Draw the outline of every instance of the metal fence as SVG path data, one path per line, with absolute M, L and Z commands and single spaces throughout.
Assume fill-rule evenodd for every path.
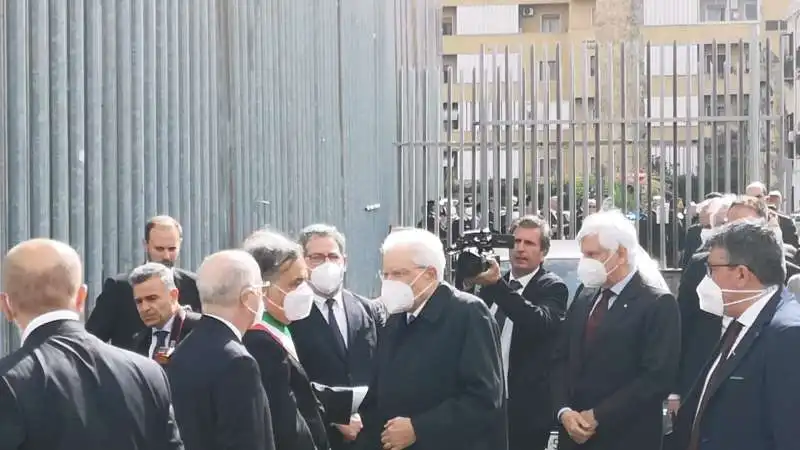
M 665 267 L 675 267 L 683 244 L 685 208 L 713 191 L 742 192 L 748 182 L 759 180 L 785 193 L 788 208 L 796 203 L 795 191 L 793 126 L 796 101 L 794 82 L 797 66 L 791 54 L 791 39 L 757 39 L 728 42 L 710 41 L 688 45 L 632 42 L 556 44 L 482 49 L 479 55 L 446 55 L 440 67 L 400 73 L 400 127 L 396 146 L 400 165 L 398 213 L 400 225 L 421 224 L 427 201 L 439 202 L 433 225 L 449 243 L 468 227 L 486 228 L 496 216 L 495 230 L 504 231 L 514 216 L 534 212 L 557 219 L 557 238 L 573 238 L 591 205 L 613 204 L 638 222 L 641 241 Z
M 103 277 L 128 270 L 144 260 L 142 242 L 145 219 L 157 213 L 171 214 L 183 224 L 185 235 L 180 265 L 194 270 L 205 255 L 222 248 L 235 247 L 253 230 L 266 224 L 293 235 L 303 226 L 319 220 L 337 225 L 350 237 L 348 285 L 368 295 L 374 289 L 379 244 L 387 232 L 394 194 L 393 143 L 395 134 L 396 42 L 397 7 L 407 1 L 343 0 L 335 3 L 306 0 L 116 0 L 20 0 L 0 3 L 0 241 L 1 251 L 29 237 L 49 236 L 70 242 L 82 256 L 92 299 L 99 291 Z M 0 350 L 4 353 L 15 347 L 17 332 L 3 322 Z

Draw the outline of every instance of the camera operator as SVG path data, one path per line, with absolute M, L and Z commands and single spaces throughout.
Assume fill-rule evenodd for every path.
M 514 237 L 514 246 L 511 252 L 511 272 L 501 276 L 499 263 L 493 258 L 489 258 L 489 269 L 475 277 L 471 282 L 481 287 L 479 294 L 491 309 L 501 330 L 502 361 L 506 380 L 506 393 L 508 400 L 509 450 L 540 450 L 546 448 L 554 423 L 550 398 L 549 379 L 552 349 L 565 312 L 568 296 L 568 288 L 560 277 L 542 268 L 542 262 L 550 247 L 550 228 L 547 222 L 536 216 L 528 215 L 518 219 L 512 224 L 510 232 Z

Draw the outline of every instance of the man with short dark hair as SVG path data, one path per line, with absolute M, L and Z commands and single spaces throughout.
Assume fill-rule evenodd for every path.
M 550 247 L 550 228 L 546 221 L 536 216 L 528 215 L 517 219 L 509 230 L 514 236 L 514 247 L 511 253 L 511 271 L 503 276 L 495 259 L 490 259 L 491 268 L 474 279 L 475 283 L 482 286 L 479 295 L 487 303 L 501 330 L 501 350 L 508 402 L 509 450 L 542 449 L 546 447 L 553 428 L 552 406 L 550 392 L 550 361 L 554 346 L 566 309 L 569 293 L 565 283 L 559 276 L 546 270 L 542 263 Z
M 34 239 L 20 244 L 9 251 L 3 263 L 3 291 L 0 295 L 0 309 L 21 331 L 21 348 L 0 360 L 0 450 L 47 450 L 70 449 L 93 450 L 175 450 L 184 449 L 173 414 L 169 384 L 164 373 L 155 362 L 136 354 L 107 345 L 85 331 L 80 319 L 86 296 L 86 286 L 82 284 L 82 266 L 77 252 L 66 244 L 48 239 Z
M 333 226 L 322 224 L 314 224 L 303 229 L 298 240 L 303 249 L 306 263 L 310 270 L 309 285 L 314 292 L 314 304 L 309 317 L 289 324 L 302 364 L 311 380 L 324 385 L 336 387 L 367 387 L 373 375 L 373 360 L 378 340 L 378 328 L 384 322 L 374 302 L 343 288 L 347 261 L 345 236 Z M 335 424 L 328 427 L 328 436 L 333 450 L 349 449 L 361 428 L 360 417 L 356 414 L 346 424 Z
M 782 286 L 785 278 L 782 248 L 773 231 L 761 221 L 736 221 L 721 228 L 707 242 L 707 274 L 697 289 L 702 310 L 716 316 L 729 318 L 730 323 L 679 411 L 673 434 L 674 449 L 777 450 L 795 449 L 800 441 L 800 430 L 796 420 L 800 415 L 800 360 L 796 357 L 800 342 L 800 306 Z
M 190 333 L 194 326 L 200 319 L 201 315 L 181 306 L 178 301 L 179 292 L 176 286 L 173 271 L 165 265 L 151 261 L 134 269 L 129 276 L 129 281 L 132 286 L 135 303 L 140 317 L 147 328 L 137 333 L 134 339 L 133 350 L 140 354 L 154 359 L 161 364 L 165 365 L 179 342 Z
M 258 363 L 271 410 L 276 447 L 282 450 L 301 450 L 328 449 L 328 444 L 322 406 L 315 395 L 307 375 L 301 363 L 289 325 L 293 320 L 301 320 L 309 315 L 313 306 L 313 293 L 306 283 L 307 269 L 301 246 L 277 232 L 270 230 L 259 230 L 245 240 L 243 247 L 257 261 L 263 280 L 269 284 L 265 293 L 265 311 L 259 322 L 245 333 L 243 342 Z
M 121 348 L 133 349 L 135 344 L 135 336 L 146 327 L 138 314 L 128 274 L 120 274 L 106 280 L 86 323 L 86 329 L 99 338 Z M 175 283 L 179 294 L 178 299 L 180 304 L 190 306 L 195 312 L 202 312 L 194 273 L 174 267 L 179 256 L 182 240 L 182 230 L 180 225 L 174 218 L 167 216 L 155 216 L 146 223 L 143 243 L 148 261 L 157 262 L 173 268 Z

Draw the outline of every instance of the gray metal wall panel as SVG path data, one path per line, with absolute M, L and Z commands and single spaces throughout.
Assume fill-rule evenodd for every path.
M 339 3 L 308 0 L 184 0 L 169 2 L 154 0 L 73 0 L 66 2 L 27 0 L 0 4 L 0 199 L 0 252 L 35 235 L 67 240 L 82 254 L 91 300 L 99 293 L 104 278 L 129 269 L 143 260 L 142 235 L 145 219 L 156 214 L 173 214 L 184 226 L 185 241 L 180 265 L 194 270 L 208 253 L 237 245 L 254 229 L 268 224 L 293 236 L 306 224 L 319 221 L 338 225 L 349 237 L 348 285 L 358 292 L 374 294 L 380 261 L 378 247 L 387 230 L 396 197 L 393 144 L 396 138 L 396 11 L 417 1 L 343 0 Z M 0 355 L 17 346 L 17 331 L 4 321 L 0 326 Z M 431 24 L 425 35 L 439 32 Z

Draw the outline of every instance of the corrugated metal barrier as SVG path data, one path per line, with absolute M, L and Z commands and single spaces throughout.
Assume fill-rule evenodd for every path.
M 250 231 L 267 224 L 293 235 L 310 222 L 323 221 L 339 226 L 350 238 L 348 284 L 359 293 L 372 294 L 380 261 L 378 247 L 389 227 L 395 186 L 396 93 L 398 30 L 412 23 L 400 7 L 408 1 L 350 0 L 323 2 L 308 0 L 71 0 L 67 1 L 21 0 L 0 3 L 0 251 L 30 237 L 49 236 L 70 242 L 83 255 L 91 299 L 98 294 L 103 277 L 127 270 L 143 261 L 142 232 L 147 218 L 158 213 L 173 215 L 184 225 L 185 240 L 180 265 L 193 270 L 207 253 L 238 245 Z M 2 320 L 3 354 L 17 345 L 17 332 Z

